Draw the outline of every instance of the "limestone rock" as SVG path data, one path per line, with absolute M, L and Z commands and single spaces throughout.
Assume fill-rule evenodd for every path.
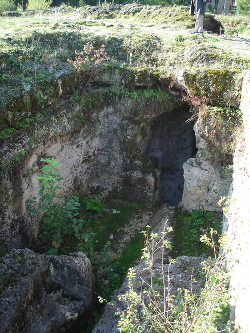
M 184 172 L 184 188 L 181 206 L 188 210 L 195 209 L 199 209 L 202 205 L 205 210 L 218 211 L 222 210 L 218 204 L 223 192 L 225 185 L 223 181 L 220 177 L 218 170 L 213 167 L 209 161 L 204 160 L 197 164 L 197 160 L 194 158 L 190 158 L 187 162 L 183 164 Z
M 184 186 L 182 200 L 183 201 L 179 204 L 188 210 L 199 209 L 202 205 L 205 210 L 216 211 L 221 211 L 222 208 L 218 205 L 219 199 L 227 193 L 229 187 L 228 180 L 222 179 L 220 174 L 213 162 L 213 156 L 210 145 L 206 139 L 207 135 L 207 128 L 202 120 L 199 118 L 194 127 L 196 138 L 196 146 L 198 150 L 196 154 L 195 158 L 190 158 L 183 164 L 184 174 Z
M 60 327 L 62 332 L 75 332 L 75 326 L 79 327 L 83 324 L 92 308 L 94 297 L 93 298 L 94 288 L 93 277 L 91 265 L 85 254 L 79 252 L 68 256 L 50 256 L 37 254 L 30 250 L 27 249 L 23 250 L 14 250 L 0 259 L 0 326 L 0 333 L 14 332 L 39 333 L 59 332 Z

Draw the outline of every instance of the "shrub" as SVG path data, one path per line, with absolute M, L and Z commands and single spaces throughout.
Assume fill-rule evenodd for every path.
M 109 59 L 105 51 L 105 45 L 102 45 L 100 49 L 95 49 L 91 43 L 88 43 L 83 46 L 83 51 L 79 52 L 76 49 L 75 54 L 75 61 L 67 59 L 69 63 L 73 64 L 74 68 L 79 75 L 80 85 L 80 89 L 88 85 L 93 82 L 95 77 L 103 71 L 107 65 L 106 63 Z
M 52 3 L 52 0 L 29 0 L 28 3 L 27 10 L 35 10 L 48 9 Z
M 0 0 L 0 11 L 13 11 L 17 8 L 16 7 L 14 0 Z
M 91 236 L 91 234 L 83 233 L 83 225 L 84 221 L 79 217 L 79 209 L 80 205 L 78 197 L 71 195 L 65 197 L 57 193 L 61 188 L 56 184 L 64 178 L 61 178 L 59 170 L 55 167 L 60 164 L 52 158 L 44 160 L 42 158 L 41 161 L 46 163 L 41 170 L 42 174 L 36 178 L 39 180 L 39 200 L 35 197 L 27 201 L 27 207 L 33 214 L 37 216 L 41 223 L 40 236 L 42 239 L 48 241 L 52 246 L 49 251 L 50 254 L 66 253 L 67 248 L 71 249 L 75 245 L 75 249 L 84 251 L 88 250 L 86 244 Z

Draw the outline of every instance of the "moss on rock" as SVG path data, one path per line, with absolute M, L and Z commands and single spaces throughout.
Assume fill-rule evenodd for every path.
M 221 106 L 230 105 L 237 107 L 239 106 L 240 99 L 239 92 L 241 82 L 238 82 L 238 78 L 240 73 L 236 70 L 222 69 L 209 69 L 205 70 L 198 70 L 195 72 L 185 72 L 184 75 L 185 83 L 189 90 L 193 95 L 203 97 L 206 101 L 212 105 L 217 105 Z

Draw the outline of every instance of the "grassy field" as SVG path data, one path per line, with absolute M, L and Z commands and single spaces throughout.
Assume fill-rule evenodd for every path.
M 0 122 L 6 124 L 0 127 L 11 126 L 17 121 L 33 114 L 35 109 L 40 110 L 37 106 L 53 88 L 53 79 L 58 79 L 64 74 L 73 72 L 73 65 L 68 60 L 75 61 L 75 51 L 81 51 L 86 43 L 91 43 L 95 49 L 99 49 L 104 43 L 107 55 L 110 59 L 107 69 L 108 74 L 98 78 L 98 84 L 104 86 L 119 86 L 119 88 L 128 88 L 131 80 L 138 78 L 138 71 L 143 85 L 147 84 L 147 74 L 154 72 L 155 78 L 173 78 L 172 82 L 182 72 L 225 69 L 239 72 L 250 68 L 250 25 L 247 17 L 233 16 L 228 17 L 207 15 L 221 22 L 225 31 L 223 35 L 206 32 L 202 35 L 191 35 L 195 22 L 195 17 L 188 15 L 188 7 L 143 6 L 134 4 L 126 5 L 112 5 L 95 7 L 87 6 L 75 9 L 69 7 L 38 11 L 15 12 L 16 17 L 9 13 L 1 13 L 0 28 Z M 18 101 L 11 109 L 12 100 Z M 54 97 L 52 91 L 50 98 Z M 15 115 L 17 109 L 19 114 Z
M 101 43 L 105 43 L 107 52 L 113 61 L 128 66 L 165 67 L 171 71 L 182 68 L 187 69 L 195 67 L 215 67 L 228 66 L 241 69 L 249 68 L 250 51 L 249 46 L 250 26 L 246 17 L 215 17 L 225 26 L 225 32 L 223 36 L 205 33 L 203 37 L 190 34 L 194 25 L 194 17 L 189 16 L 187 7 L 157 7 L 140 6 L 141 10 L 137 13 L 131 5 L 114 7 L 85 7 L 78 9 L 66 8 L 57 8 L 45 11 L 35 12 L 25 12 L 16 17 L 2 16 L 0 22 L 0 45 L 1 85 L 9 85 L 9 88 L 14 88 L 18 84 L 23 86 L 44 80 L 48 76 L 54 75 L 56 71 L 71 67 L 66 59 L 74 59 L 74 50 L 81 50 L 84 44 L 89 41 L 98 47 Z

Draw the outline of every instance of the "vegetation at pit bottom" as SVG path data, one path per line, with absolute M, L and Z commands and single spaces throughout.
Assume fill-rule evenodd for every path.
M 199 256 L 203 255 L 205 257 L 214 256 L 214 252 L 212 248 L 205 243 L 201 241 L 201 236 L 205 235 L 209 240 L 211 236 L 210 231 L 212 228 L 215 231 L 214 236 L 214 241 L 217 248 L 219 245 L 218 240 L 221 235 L 222 231 L 222 226 L 223 216 L 222 212 L 205 211 L 203 207 L 197 210 L 187 211 L 180 207 L 176 207 L 174 217 L 175 221 L 173 241 L 173 249 L 170 254 L 175 258 L 182 255 L 193 256 Z
M 115 254 L 117 243 L 122 237 L 121 232 L 121 228 L 129 223 L 131 215 L 143 209 L 140 204 L 133 203 L 121 204 L 118 202 L 110 202 L 108 206 L 96 198 L 102 189 L 97 188 L 92 190 L 92 196 L 78 198 L 71 194 L 64 196 L 57 193 L 62 188 L 58 185 L 62 179 L 57 166 L 60 164 L 52 158 L 40 160 L 44 164 L 41 169 L 41 173 L 38 177 L 39 183 L 39 199 L 34 198 L 27 201 L 27 206 L 30 212 L 37 217 L 40 222 L 40 226 L 38 244 L 35 245 L 40 251 L 55 255 L 60 254 L 68 254 L 75 251 L 81 251 L 85 252 L 91 261 L 93 270 L 96 278 L 96 293 L 103 298 L 109 300 L 114 290 L 120 287 L 128 269 L 139 257 L 144 244 L 144 236 L 140 232 L 130 239 L 118 257 L 113 257 L 110 252 L 111 249 Z

